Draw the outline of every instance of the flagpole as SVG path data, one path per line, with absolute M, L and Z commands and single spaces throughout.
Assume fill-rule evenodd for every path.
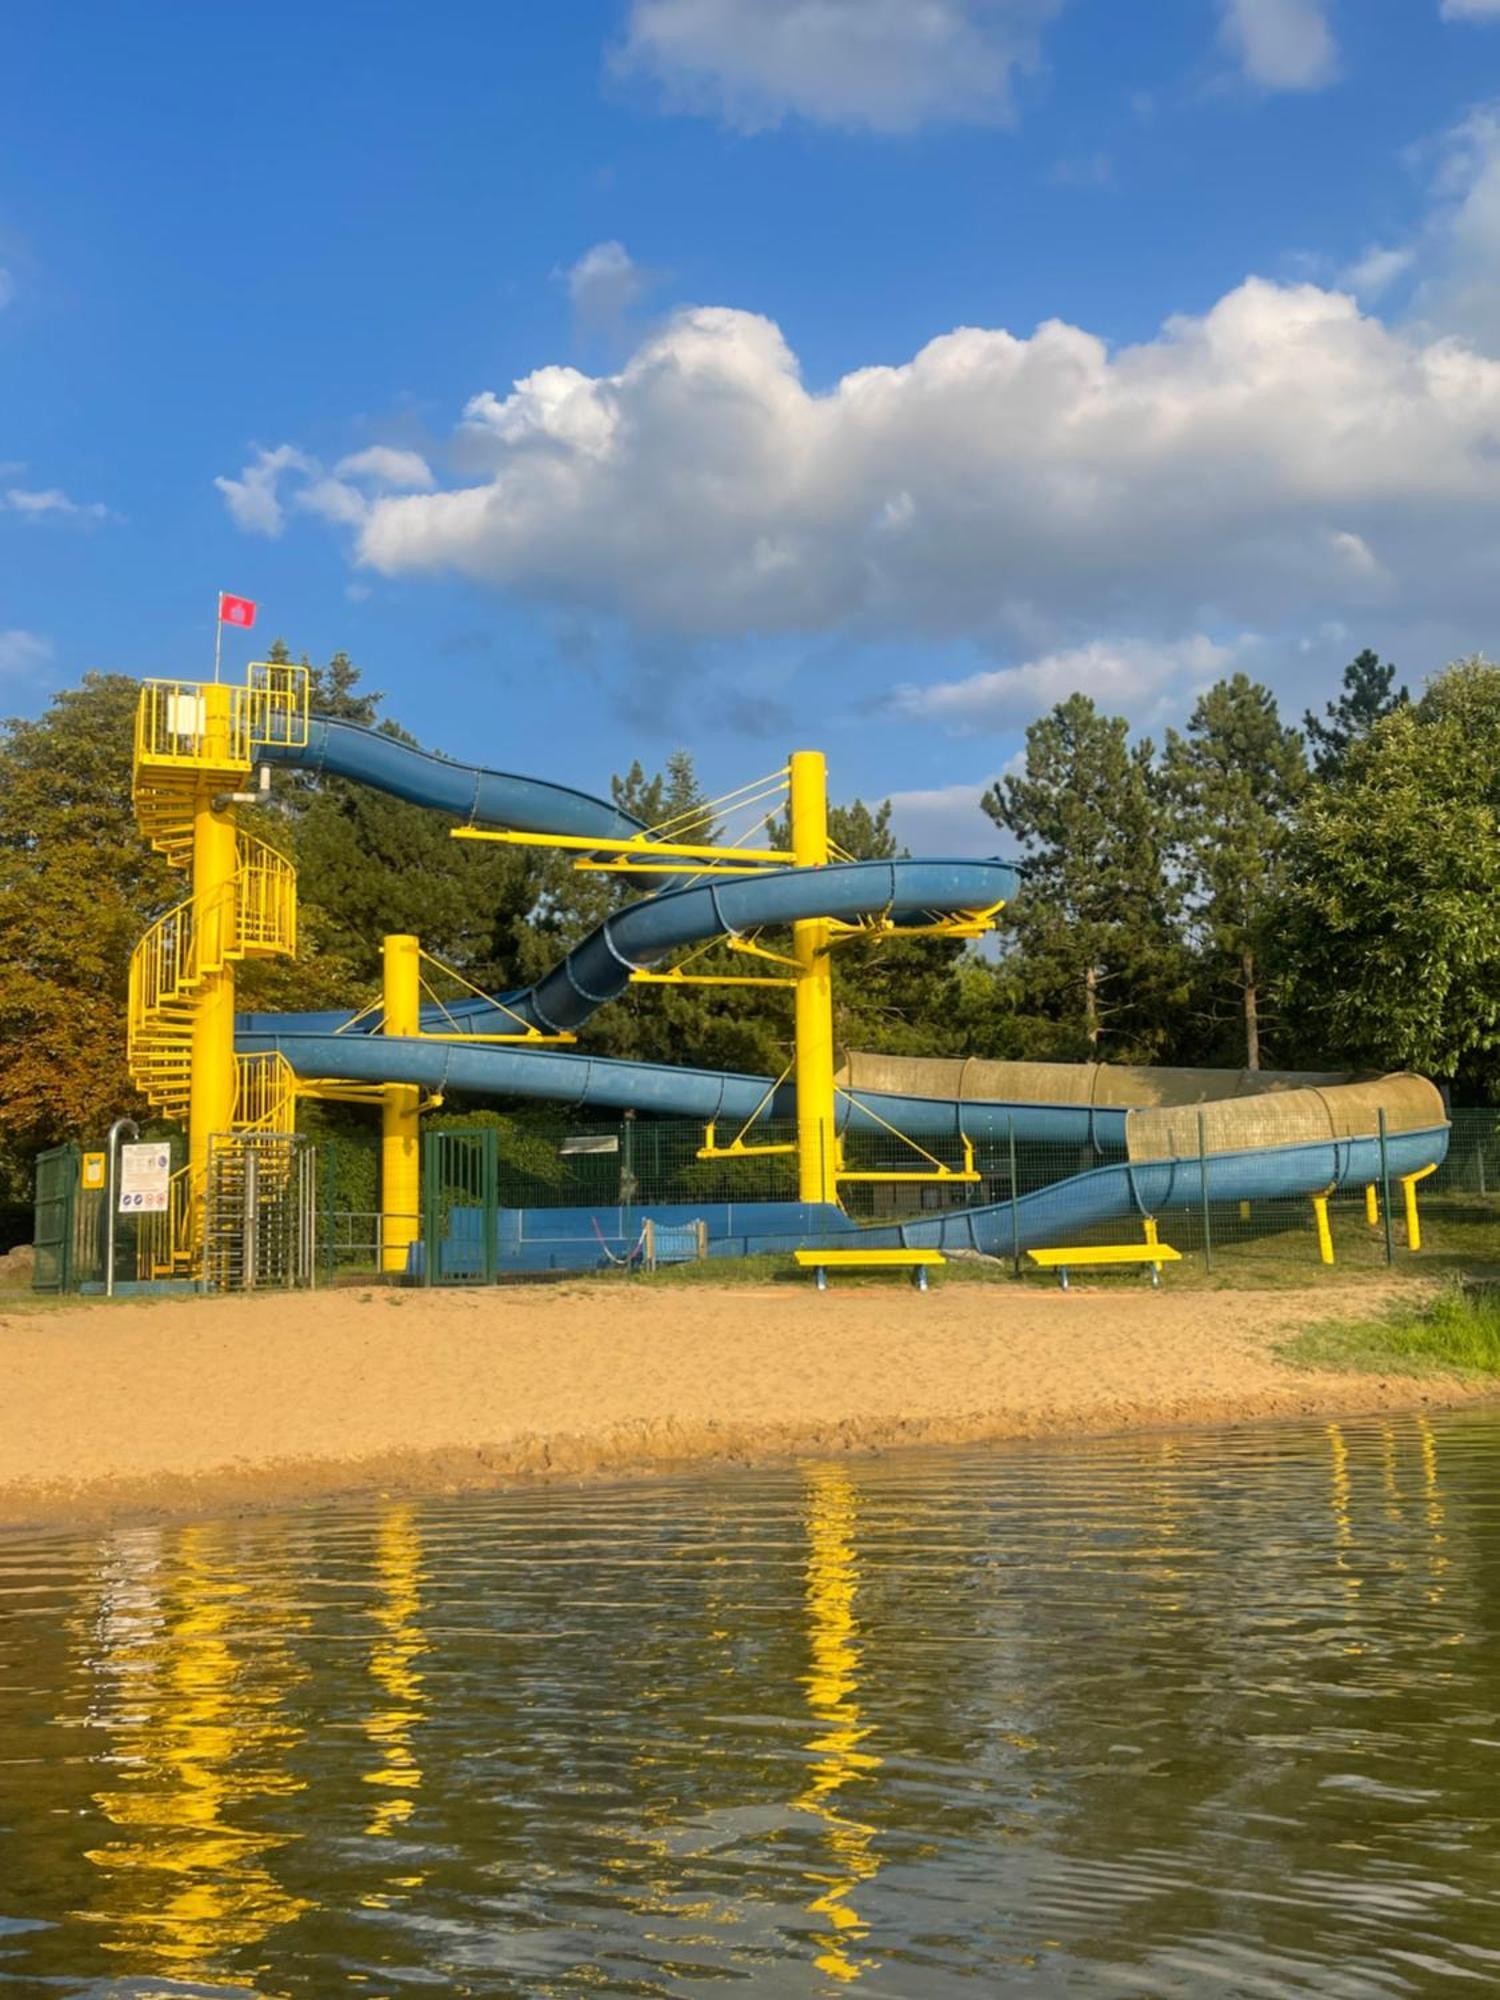
M 220 680 L 220 668 L 223 624 L 223 598 L 224 594 L 221 590 L 218 595 L 215 638 L 214 679 L 216 685 Z

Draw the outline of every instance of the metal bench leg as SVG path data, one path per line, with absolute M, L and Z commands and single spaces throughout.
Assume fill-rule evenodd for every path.
M 1058 1266 L 1059 1287 L 1066 1292 L 1069 1288 L 1069 1281 L 1067 1269 L 1063 1266 Z
M 821 1293 L 827 1290 L 827 1280 L 826 1269 L 819 1265 L 815 1270 L 815 1281 L 816 1287 Z
M 924 1293 L 928 1291 L 928 1276 L 927 1267 L 918 1265 L 913 1270 L 913 1279 L 916 1289 Z
M 1149 1267 L 1151 1284 L 1154 1289 L 1160 1287 L 1161 1279 L 1160 1272 L 1162 1267 L 1153 1264 Z

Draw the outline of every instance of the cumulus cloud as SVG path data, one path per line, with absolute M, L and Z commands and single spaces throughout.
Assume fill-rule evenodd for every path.
M 1139 639 L 1099 640 L 1051 652 L 1018 664 L 925 686 L 908 685 L 897 690 L 892 704 L 902 714 L 945 723 L 963 733 L 1016 727 L 1076 693 L 1083 693 L 1115 711 L 1125 709 L 1139 718 L 1166 694 L 1209 683 L 1229 669 L 1237 649 L 1197 633 L 1184 640 L 1166 644 Z
M 743 131 L 766 129 L 791 116 L 848 129 L 904 134 L 934 122 L 996 122 L 1011 116 L 1013 75 L 1037 62 L 1041 29 L 1060 12 L 1065 0 L 633 0 L 623 41 L 612 59 L 617 72 L 656 83 L 670 108 L 717 117 Z
M 60 489 L 29 489 L 10 487 L 0 497 L 0 508 L 33 520 L 48 519 L 81 523 L 102 521 L 110 518 L 110 511 L 103 503 L 75 501 Z
M 9 678 L 26 678 L 40 670 L 51 659 L 54 650 L 51 642 L 40 635 L 20 628 L 0 629 L 0 675 Z
M 1331 82 L 1337 72 L 1337 49 L 1323 0 L 1222 0 L 1221 38 L 1249 81 L 1266 90 L 1315 90 Z
M 797 632 L 971 640 L 995 655 L 1046 655 L 1102 630 L 1176 642 L 1182 634 L 1313 623 L 1386 600 L 1392 587 L 1463 614 L 1487 599 L 1462 555 L 1500 509 L 1500 364 L 1451 339 L 1413 336 L 1380 323 L 1340 292 L 1249 279 L 1200 316 L 1171 319 L 1155 339 L 1116 351 L 1085 330 L 1054 320 L 1028 336 L 969 327 L 936 338 L 904 365 L 863 368 L 815 393 L 771 320 L 722 307 L 686 310 L 657 331 L 613 374 L 553 366 L 467 404 L 458 433 L 470 476 L 434 492 L 373 495 L 354 530 L 357 560 L 383 574 L 454 573 L 569 608 L 603 614 L 640 633 L 695 638 Z
M 1441 13 L 1445 20 L 1475 21 L 1500 20 L 1500 0 L 1442 0 Z

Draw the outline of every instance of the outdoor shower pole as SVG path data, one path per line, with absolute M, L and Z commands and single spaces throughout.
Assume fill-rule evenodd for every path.
M 107 1179 L 106 1250 L 105 1292 L 108 1299 L 114 1292 L 119 1139 L 123 1131 L 128 1128 L 132 1141 L 139 1141 L 139 1131 L 135 1120 L 121 1117 L 110 1126 L 107 1141 L 108 1174 Z

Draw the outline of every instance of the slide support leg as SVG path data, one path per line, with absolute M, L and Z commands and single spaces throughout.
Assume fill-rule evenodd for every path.
M 1334 1265 L 1335 1258 L 1328 1213 L 1328 1199 L 1326 1195 L 1312 1196 L 1316 1223 L 1319 1253 L 1321 1262 L 1326 1265 Z
M 409 1247 L 420 1231 L 419 1089 L 413 1085 L 394 1083 L 383 1086 L 381 1164 L 382 1241 L 381 1262 L 383 1272 L 398 1275 L 407 1269 Z M 392 933 L 383 939 L 383 1032 L 388 1035 L 415 1035 L 420 1030 L 420 946 L 416 936 Z

